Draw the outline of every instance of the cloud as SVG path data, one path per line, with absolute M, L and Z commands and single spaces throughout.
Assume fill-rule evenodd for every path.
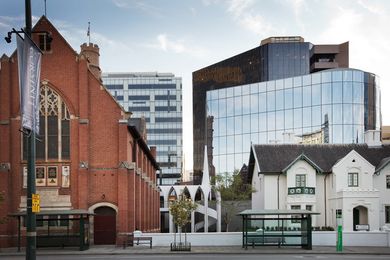
M 155 6 L 148 3 L 149 2 L 138 0 L 112 0 L 113 4 L 117 7 L 121 9 L 135 9 L 156 17 L 161 17 L 162 15 L 161 11 Z
M 227 12 L 233 16 L 234 21 L 244 28 L 257 34 L 264 35 L 268 34 L 274 30 L 273 26 L 262 16 L 254 12 L 253 7 L 256 1 L 250 0 L 233 0 L 228 3 Z
M 146 47 L 157 49 L 166 52 L 170 52 L 178 54 L 185 54 L 189 55 L 193 57 L 204 57 L 206 53 L 206 51 L 201 48 L 194 46 L 192 46 L 185 41 L 184 39 L 174 40 L 170 38 L 169 38 L 167 34 L 160 34 L 156 36 L 156 43 L 151 44 L 147 44 Z

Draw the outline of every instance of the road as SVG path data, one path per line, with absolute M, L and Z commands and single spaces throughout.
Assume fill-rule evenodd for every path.
M 359 260 L 373 260 L 390 259 L 389 255 L 359 255 L 355 254 L 343 255 L 335 255 L 329 254 L 313 255 L 307 254 L 303 255 L 299 255 L 283 254 L 285 255 L 269 254 L 264 255 L 258 254 L 181 254 L 147 255 L 141 255 L 136 255 L 55 255 L 47 255 L 37 256 L 37 260 L 49 260 L 54 259 L 58 260 L 91 259 L 130 259 L 128 260 L 136 259 L 145 260 L 172 259 L 199 260 L 213 259 L 222 260 L 234 260 L 238 259 L 243 260 L 285 260 L 298 260 L 302 259 L 305 260 L 316 259 L 343 260 L 341 259 L 350 260 L 354 259 Z M 14 256 L 0 257 L 0 259 L 14 260 L 25 259 L 25 256 Z

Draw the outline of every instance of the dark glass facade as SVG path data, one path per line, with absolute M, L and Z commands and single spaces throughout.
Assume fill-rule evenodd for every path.
M 364 131 L 371 129 L 380 130 L 381 121 L 380 112 L 380 91 L 377 78 L 374 74 L 352 69 L 333 69 L 301 76 L 263 82 L 241 85 L 233 87 L 207 91 L 207 117 L 213 119 L 212 131 L 205 143 L 212 144 L 208 149 L 210 153 L 216 174 L 239 170 L 248 159 L 251 144 L 284 143 L 360 143 L 364 142 Z
M 193 72 L 193 136 L 194 180 L 195 183 L 200 180 L 201 172 L 203 167 L 204 147 L 206 144 L 206 138 L 212 130 L 207 122 L 206 113 L 206 92 L 210 90 L 214 90 L 236 86 L 269 81 L 297 76 L 306 75 L 313 72 L 331 68 L 348 68 L 348 42 L 338 45 L 314 45 L 300 37 L 272 37 L 262 41 L 260 46 L 222 61 L 217 63 Z M 210 161 L 212 158 L 211 151 L 208 151 Z

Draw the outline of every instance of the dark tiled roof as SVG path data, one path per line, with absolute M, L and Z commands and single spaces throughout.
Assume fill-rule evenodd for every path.
M 325 173 L 329 173 L 334 165 L 341 159 L 347 155 L 350 151 L 354 150 L 357 152 L 369 162 L 377 168 L 379 167 L 383 158 L 390 157 L 390 145 L 387 145 L 379 147 L 369 147 L 365 144 L 344 144 L 340 145 L 328 144 L 319 145 L 283 144 L 278 145 L 254 145 L 255 155 L 258 160 L 261 172 L 264 173 L 280 173 L 284 169 L 299 156 L 303 154 L 321 168 Z M 249 165 L 249 173 L 252 173 L 254 165 L 253 149 L 252 148 Z

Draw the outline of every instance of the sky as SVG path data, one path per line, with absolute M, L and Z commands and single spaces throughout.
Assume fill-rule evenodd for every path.
M 349 67 L 374 73 L 379 76 L 382 95 L 382 125 L 390 125 L 390 28 L 390 1 L 384 0 L 215 0 L 68 0 L 46 0 L 46 15 L 75 50 L 79 53 L 81 44 L 88 41 L 87 30 L 90 21 L 91 41 L 100 46 L 100 65 L 103 72 L 170 72 L 183 79 L 183 105 L 184 151 L 186 158 L 186 169 L 192 169 L 192 72 L 258 46 L 261 40 L 273 36 L 302 36 L 305 40 L 315 44 L 338 44 L 349 41 Z M 25 26 L 24 1 L 0 0 L 0 33 L 1 39 L 13 28 L 19 29 Z M 45 13 L 44 0 L 32 0 L 33 25 Z M 0 39 L 0 57 L 3 53 L 10 55 L 16 47 L 14 38 L 11 45 Z

